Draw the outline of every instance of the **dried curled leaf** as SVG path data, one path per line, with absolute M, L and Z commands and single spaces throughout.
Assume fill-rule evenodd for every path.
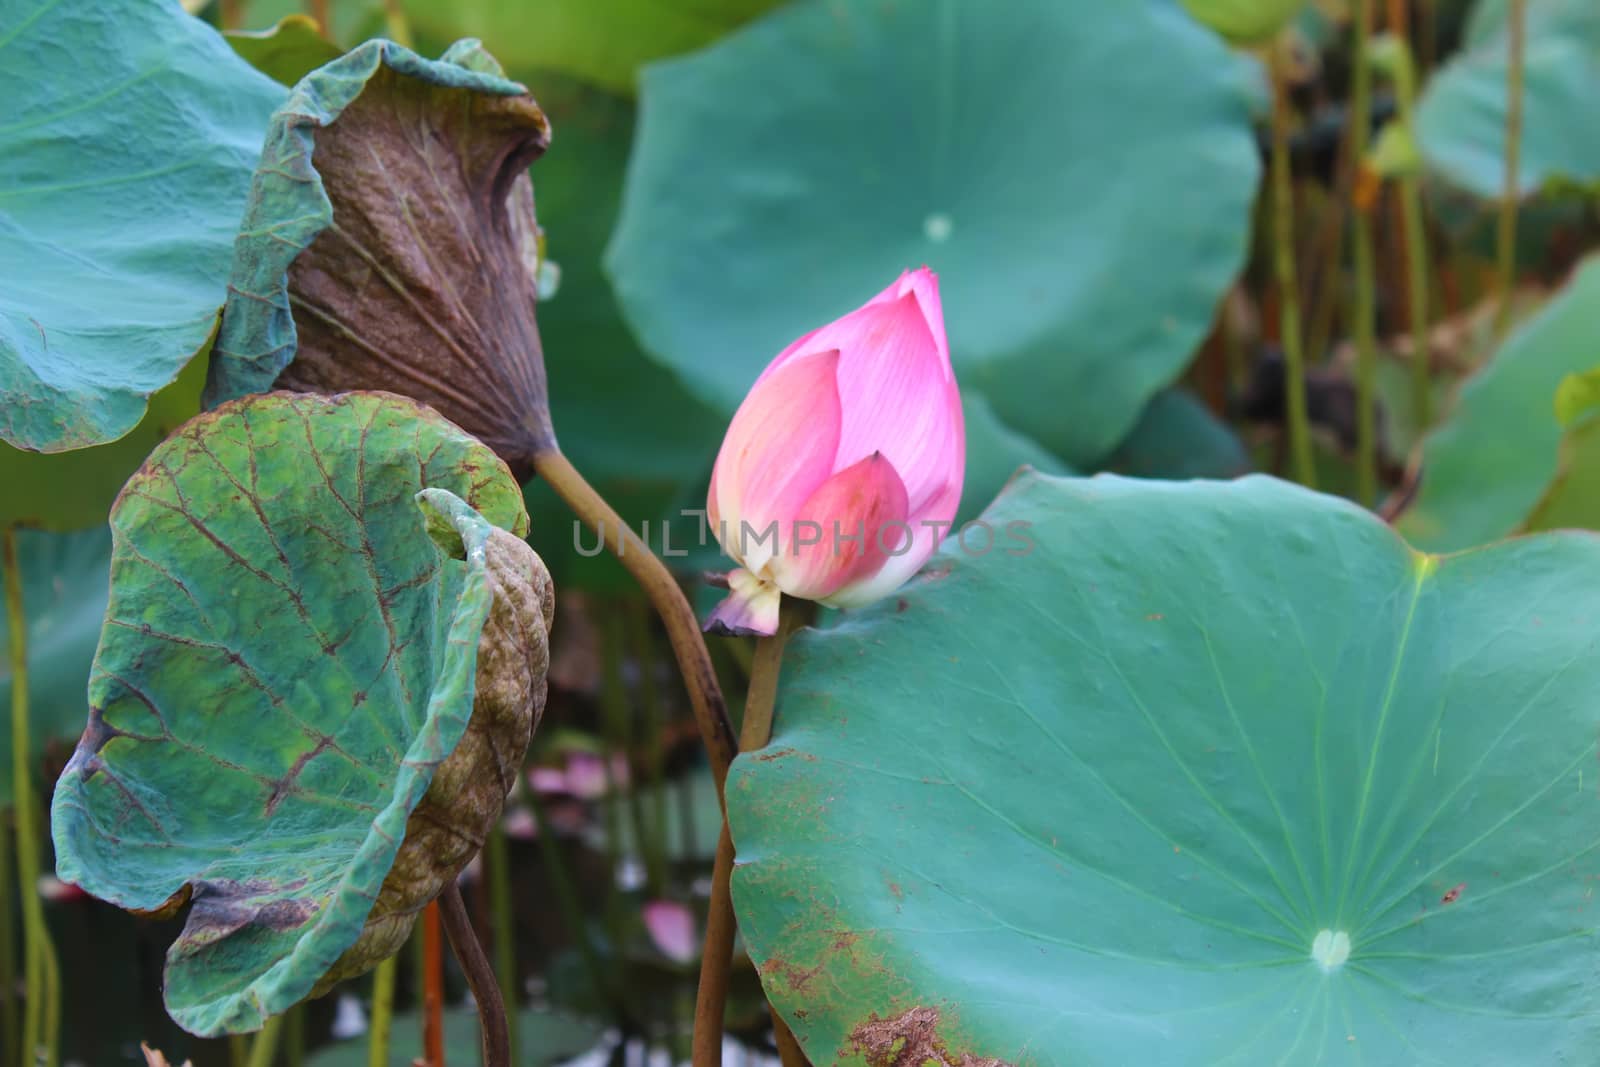
M 458 42 L 439 61 L 428 61 L 389 41 L 372 41 L 305 77 L 273 118 L 236 249 L 231 291 L 213 358 L 208 397 L 212 403 L 271 387 L 318 392 L 388 388 L 429 405 L 490 446 L 523 477 L 533 455 L 553 442 L 541 345 L 535 321 L 538 233 L 527 167 L 549 143 L 549 124 L 525 88 L 501 77 L 498 64 L 473 41 Z

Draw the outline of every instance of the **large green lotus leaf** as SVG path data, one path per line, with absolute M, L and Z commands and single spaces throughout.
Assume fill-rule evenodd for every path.
M 237 57 L 217 33 L 167 0 L 135 0 L 114 4 L 5 0 L 0 7 L 0 99 L 6 102 L 0 140 L 0 441 L 23 449 L 55 453 L 121 438 L 139 423 L 151 395 L 170 383 L 206 342 L 224 298 L 231 248 L 269 116 L 284 91 Z
M 1557 474 L 1561 429 L 1552 411 L 1557 388 L 1566 376 L 1590 369 L 1600 358 L 1600 256 L 1587 260 L 1560 293 L 1511 333 L 1486 366 L 1464 384 L 1449 416 L 1423 441 L 1420 489 L 1414 502 L 1399 519 L 1398 526 L 1412 542 L 1431 551 L 1447 551 L 1483 544 L 1519 529 Z
M 987 514 L 991 525 L 1026 524 L 1032 551 L 971 556 L 952 544 L 896 599 L 858 614 L 849 625 L 798 635 L 786 654 L 771 748 L 738 757 L 726 794 L 738 855 L 733 887 L 741 927 L 769 991 L 817 1064 L 1544 1064 L 1589 1062 L 1600 1039 L 1600 946 L 1590 899 L 1600 868 L 1599 703 L 1600 540 L 1590 535 L 1542 535 L 1443 558 L 1416 553 L 1376 517 L 1349 503 L 1258 476 L 1225 483 L 1029 477 L 1017 483 Z
M 634 125 L 634 107 L 623 99 L 561 77 L 541 73 L 530 84 L 561 140 L 530 170 L 548 257 L 561 270 L 558 293 L 540 304 L 539 321 L 556 430 L 564 452 L 636 531 L 667 516 L 671 503 L 709 472 L 725 422 L 685 390 L 669 371 L 647 358 L 626 328 L 601 267 L 602 254 L 616 218 Z M 529 511 L 535 523 L 534 539 L 560 585 L 617 593 L 635 587 L 627 572 L 607 553 L 588 558 L 575 551 L 572 515 L 541 480 L 527 485 Z
M 526 473 L 532 453 L 551 444 L 543 365 L 535 313 L 538 236 L 527 166 L 548 145 L 549 123 L 524 87 L 501 76 L 499 64 L 474 41 L 459 41 L 435 62 L 388 41 L 374 39 L 302 79 L 272 119 L 240 229 L 229 293 L 211 362 L 206 397 L 210 404 L 274 387 L 325 393 L 391 388 L 434 408 Z
M 70 742 L 81 730 L 87 705 L 86 690 L 107 600 L 111 540 L 109 530 L 102 526 L 67 535 L 21 529 L 17 534 L 28 650 L 30 717 L 34 773 L 39 773 L 40 758 L 48 746 Z M 10 806 L 13 796 L 11 731 L 0 729 L 0 807 Z M 0 705 L 9 720 L 13 682 L 10 655 L 0 661 Z M 0 617 L 0 648 L 7 648 L 8 620 Z
M 519 0 L 409 0 L 404 10 L 420 32 L 446 38 L 469 36 L 484 39 L 513 71 L 547 69 L 565 73 L 618 93 L 633 93 L 637 68 L 651 60 L 696 49 L 782 2 L 778 0 L 544 0 L 536 4 Z
M 174 381 L 151 396 L 146 411 L 136 427 L 115 441 L 65 452 L 45 453 L 28 451 L 0 442 L 0 482 L 6 489 L 0 496 L 0 526 L 13 524 L 67 532 L 103 524 L 122 485 L 160 441 L 200 410 L 200 396 L 207 373 L 206 352 L 200 353 L 185 367 Z
M 1526 195 L 1555 180 L 1584 183 L 1600 182 L 1600 117 L 1592 103 L 1600 91 L 1600 8 L 1590 0 L 1533 0 L 1528 4 L 1524 83 L 1524 111 L 1519 160 L 1519 188 Z M 1430 79 L 1420 100 L 1417 119 L 1420 146 L 1428 163 L 1452 183 L 1485 198 L 1498 198 L 1503 188 L 1509 51 L 1504 0 L 1493 0 L 1478 7 L 1470 24 L 1464 50 Z
M 1034 440 L 1004 424 L 983 395 L 968 390 L 962 397 L 962 402 L 966 440 L 966 463 L 961 500 L 955 522 L 959 525 L 978 518 L 1021 467 L 1027 466 L 1051 474 L 1071 474 L 1076 473 Z
M 803 0 L 751 24 L 698 54 L 650 66 L 642 75 L 640 128 L 608 265 L 624 310 L 641 341 L 724 416 L 732 412 L 765 363 L 794 338 L 860 305 L 909 267 L 927 264 L 939 273 L 951 348 L 962 387 L 985 395 L 1001 419 L 1073 464 L 1088 464 L 1109 452 L 1133 425 L 1148 398 L 1188 361 L 1245 254 L 1259 165 L 1250 126 L 1247 64 L 1175 4 L 1024 0 L 999 4 L 894 0 Z
M 60 876 L 126 909 L 156 909 L 188 886 L 193 901 L 184 931 L 169 951 L 164 986 L 167 1008 L 179 1024 L 201 1036 L 252 1029 L 308 994 L 362 934 L 408 829 L 408 820 L 472 718 L 480 634 L 490 616 L 494 573 L 484 554 L 497 526 L 526 531 L 520 493 L 506 468 L 487 448 L 427 409 L 390 394 L 349 394 L 331 398 L 278 393 L 246 398 L 197 418 L 158 448 L 125 488 L 113 513 L 112 592 L 88 691 L 89 724 L 54 794 L 53 827 Z M 454 529 L 464 562 L 445 558 L 426 529 L 417 497 L 455 502 L 436 521 Z

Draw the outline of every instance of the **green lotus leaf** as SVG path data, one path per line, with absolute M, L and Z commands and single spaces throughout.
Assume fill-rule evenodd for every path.
M 738 855 L 732 886 L 741 929 L 770 993 L 815 1063 L 984 1065 L 1584 1063 L 1600 1040 L 1596 922 L 1589 902 L 1600 868 L 1596 619 L 1600 614 L 1600 538 L 1547 534 L 1441 558 L 1416 553 L 1375 516 L 1346 502 L 1258 476 L 1227 483 L 1028 477 L 1017 482 L 985 516 L 1000 531 L 1020 523 L 1032 549 L 1012 541 L 980 557 L 951 543 L 898 598 L 857 614 L 849 625 L 797 635 L 785 656 L 772 746 L 737 759 L 726 793 Z
M 518 487 L 493 453 L 436 414 L 400 397 L 375 393 L 322 397 L 278 393 L 244 398 L 197 418 L 159 447 L 124 490 L 113 513 L 112 591 L 88 692 L 89 724 L 56 789 L 52 819 L 60 876 L 130 910 L 167 910 L 189 900 L 188 923 L 168 953 L 164 987 L 167 1009 L 181 1026 L 203 1036 L 244 1031 L 398 949 L 419 911 L 472 856 L 498 813 L 543 702 L 551 589 L 540 562 L 516 536 L 528 527 Z
M 549 123 L 523 87 L 500 76 L 498 64 L 473 41 L 461 41 L 433 62 L 388 41 L 369 42 L 302 79 L 272 119 L 240 231 L 227 303 L 213 354 L 206 396 L 210 404 L 272 387 L 331 393 L 372 388 L 396 391 L 425 403 L 494 449 L 523 476 L 532 453 L 551 441 L 539 336 L 534 317 L 538 237 L 526 167 L 548 143 Z
M 233 50 L 258 70 L 284 85 L 291 86 L 315 69 L 340 57 L 343 51 L 327 37 L 314 19 L 302 14 L 286 15 L 270 29 L 258 31 L 236 31 L 223 33 Z
M 1137 477 L 1181 479 L 1188 478 L 1234 478 L 1251 470 L 1251 457 L 1233 430 L 1213 414 L 1193 393 L 1181 388 L 1171 388 L 1154 395 L 1129 436 L 1096 468 Z
M 1543 0 L 1528 4 L 1525 48 L 1524 109 L 1519 158 L 1519 189 L 1525 196 L 1557 180 L 1591 185 L 1600 181 L 1600 116 L 1592 105 L 1600 90 L 1600 8 L 1590 0 Z M 1503 190 L 1509 49 L 1505 0 L 1488 0 L 1474 10 L 1464 50 L 1437 72 L 1427 83 L 1417 111 L 1418 140 L 1425 160 L 1448 181 L 1482 197 L 1496 200 Z
M 978 517 L 1022 467 L 1027 466 L 1051 474 L 1072 474 L 1076 472 L 1056 458 L 1040 444 L 1003 423 L 995 413 L 992 406 L 982 394 L 968 391 L 961 396 L 966 434 L 966 467 L 961 501 L 955 521 L 959 525 Z
M 1488 364 L 1464 384 L 1453 409 L 1422 443 L 1421 483 L 1416 499 L 1397 521 L 1400 529 L 1413 543 L 1432 551 L 1449 551 L 1485 543 L 1520 529 L 1557 474 L 1562 429 L 1553 412 L 1555 392 L 1567 376 L 1591 369 L 1600 355 L 1600 256 L 1585 261 L 1560 292 L 1510 334 Z
M 746 21 L 778 5 L 783 0 L 694 0 L 666 3 L 655 0 L 544 0 L 536 5 L 517 0 L 410 0 L 404 9 L 419 31 L 444 39 L 471 35 L 491 42 L 506 65 L 517 72 L 552 69 L 617 93 L 633 94 L 637 68 L 651 60 L 700 48 Z
M 1072 464 L 1086 465 L 1111 451 L 1136 421 L 1147 400 L 1188 362 L 1245 255 L 1259 164 L 1250 124 L 1249 64 L 1174 4 L 1023 0 L 1001 4 L 802 0 L 750 24 L 698 54 L 653 65 L 642 74 L 640 127 L 607 264 L 624 311 L 641 342 L 719 413 L 730 415 L 767 361 L 796 337 L 858 306 L 907 268 L 927 264 L 939 274 L 951 348 L 963 389 L 984 394 L 1000 419 Z
M 19 525 L 65 532 L 104 525 L 112 503 L 128 477 L 139 467 L 155 445 L 198 412 L 208 364 L 205 350 L 184 368 L 173 382 L 151 396 L 144 415 L 134 429 L 111 442 L 65 452 L 43 453 L 23 450 L 0 442 L 0 481 L 7 489 L 0 497 L 0 525 Z
M 138 0 L 117 4 L 77 4 L 46 0 L 5 0 L 0 35 L 7 59 L 0 71 L 0 98 L 7 102 L 0 128 L 0 399 L 0 442 L 31 451 L 58 452 L 115 441 L 139 424 L 151 395 L 169 384 L 209 338 L 225 293 L 230 249 L 268 117 L 284 91 L 238 58 L 214 31 L 166 0 Z
M 107 600 L 111 541 L 109 529 L 103 526 L 66 535 L 28 530 L 17 531 L 28 653 L 31 740 L 36 774 L 47 749 L 61 744 L 64 753 L 81 730 L 87 705 L 86 690 Z M 0 729 L 0 808 L 10 807 L 13 797 L 11 732 Z M 9 717 L 13 683 L 10 656 L 0 659 L 0 705 Z M 8 647 L 8 620 L 0 617 L 0 647 Z M 36 789 L 43 778 L 34 778 Z
M 1306 0 L 1182 0 L 1183 5 L 1195 19 L 1219 33 L 1233 43 L 1243 45 L 1260 45 L 1268 43 L 1306 7 Z

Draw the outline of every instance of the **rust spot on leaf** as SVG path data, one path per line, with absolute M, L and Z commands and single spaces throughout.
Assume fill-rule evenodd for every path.
M 888 1018 L 881 1018 L 875 1013 L 851 1032 L 848 1051 L 864 1056 L 869 1067 L 1013 1067 L 999 1058 L 977 1056 L 969 1052 L 953 1050 L 939 1035 L 941 1013 L 937 1007 L 919 1006 Z
M 1458 884 L 1446 892 L 1441 899 L 1441 904 L 1448 905 L 1457 901 L 1467 886 L 1465 882 Z

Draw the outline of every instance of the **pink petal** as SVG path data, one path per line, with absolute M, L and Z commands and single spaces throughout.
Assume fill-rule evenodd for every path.
M 776 632 L 779 619 L 780 590 L 776 585 L 762 581 L 743 568 L 730 571 L 728 577 L 730 593 L 713 611 L 704 624 L 705 631 L 716 634 L 735 635 L 770 635 Z
M 959 478 L 938 493 L 926 509 L 907 520 L 913 534 L 909 548 L 884 560 L 882 566 L 859 581 L 845 585 L 821 600 L 827 605 L 840 608 L 856 608 L 872 603 L 892 594 L 916 573 L 952 531 L 951 524 L 960 502 L 961 482 Z
M 537 766 L 530 769 L 527 776 L 529 784 L 534 790 L 543 793 L 566 793 L 568 789 L 567 775 L 563 769 L 544 766 Z
M 781 536 L 807 497 L 833 473 L 839 443 L 841 410 L 836 375 L 840 353 L 826 350 L 794 361 L 765 375 L 750 392 L 732 420 L 717 459 L 707 510 L 725 552 L 757 573 L 778 549 L 774 539 L 760 540 L 770 524 L 777 522 Z
M 904 524 L 908 514 L 906 489 L 892 463 L 880 453 L 875 453 L 826 480 L 801 507 L 796 525 L 784 554 L 771 561 L 776 581 L 786 593 L 806 599 L 822 599 L 849 583 L 859 581 L 877 572 L 912 531 Z
M 693 915 L 685 905 L 674 901 L 652 900 L 642 906 L 642 917 L 647 931 L 654 945 L 664 956 L 678 963 L 688 963 L 697 958 L 700 952 L 696 941 Z
M 910 293 L 914 293 L 946 368 L 951 367 L 948 343 L 946 335 L 937 275 L 925 266 L 913 271 L 905 271 L 899 279 L 876 297 L 870 303 L 888 302 Z
M 601 758 L 590 753 L 576 752 L 568 756 L 566 777 L 568 792 L 578 798 L 588 800 L 598 799 L 605 796 L 609 790 L 605 763 Z
M 923 315 L 914 291 L 890 301 L 870 306 L 853 320 L 854 334 L 849 340 L 838 339 L 841 355 L 837 377 L 843 417 L 836 467 L 842 468 L 880 450 L 891 460 L 905 485 L 911 512 L 919 511 L 950 480 L 952 458 L 964 449 L 964 432 L 955 382 Z

